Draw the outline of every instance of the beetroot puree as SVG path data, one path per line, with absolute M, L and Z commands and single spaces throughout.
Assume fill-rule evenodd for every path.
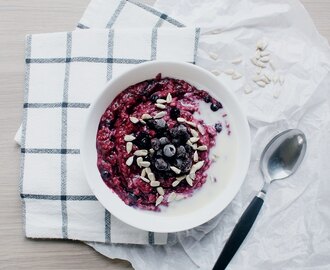
M 96 144 L 98 156 L 97 166 L 106 185 L 110 188 L 128 205 L 143 209 L 160 211 L 159 205 L 167 206 L 173 200 L 177 200 L 192 195 L 195 190 L 199 188 L 205 183 L 207 176 L 205 172 L 210 165 L 209 150 L 215 145 L 215 135 L 223 130 L 220 122 L 214 126 L 208 126 L 201 120 L 194 119 L 193 113 L 199 111 L 199 102 L 209 103 L 211 113 L 218 113 L 220 118 L 222 105 L 205 91 L 197 89 L 185 81 L 171 78 L 161 78 L 160 73 L 156 78 L 138 83 L 129 87 L 120 93 L 109 106 L 101 118 L 97 134 Z

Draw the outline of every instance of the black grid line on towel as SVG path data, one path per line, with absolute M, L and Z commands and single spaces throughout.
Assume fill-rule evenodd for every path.
M 25 67 L 25 73 L 24 94 L 24 103 L 28 102 L 29 91 L 30 77 L 30 64 L 26 64 Z M 22 128 L 21 147 L 25 148 L 26 140 L 26 133 L 27 121 L 28 109 L 24 107 L 23 113 Z M 21 153 L 20 170 L 19 191 L 21 193 L 23 193 L 23 185 L 24 173 L 25 157 L 25 153 Z M 26 48 L 25 55 L 26 59 L 31 57 L 32 39 L 32 35 L 28 35 L 26 38 Z M 26 230 L 26 205 L 24 199 L 22 199 L 23 224 L 24 230 L 25 232 Z
M 21 153 L 34 154 L 75 154 L 80 154 L 80 149 L 65 149 L 63 148 L 59 149 L 41 148 L 21 148 Z
M 105 242 L 107 243 L 111 243 L 111 216 L 110 212 L 106 209 L 105 210 L 105 229 L 104 227 L 105 233 Z M 114 30 L 112 29 L 109 30 L 108 37 L 107 56 L 108 58 L 112 58 L 113 57 L 114 41 Z M 113 63 L 108 62 L 107 67 L 107 71 L 106 78 L 108 82 L 112 77 L 113 73 Z
M 89 27 L 81 23 L 78 23 L 77 26 L 77 28 L 82 29 L 89 29 Z
M 89 57 L 68 57 L 66 58 L 26 58 L 26 63 L 35 63 L 39 64 L 50 63 L 61 63 L 82 62 L 103 63 L 129 64 L 137 64 L 142 63 L 148 61 L 148 59 L 140 59 L 120 58 L 109 58 Z
M 195 37 L 194 52 L 194 60 L 193 64 L 196 64 L 197 57 L 198 47 L 200 36 L 200 28 L 196 28 L 195 33 Z
M 23 108 L 89 108 L 90 104 L 88 103 L 73 103 L 64 102 L 60 103 L 25 103 L 23 104 Z
M 126 0 L 129 2 L 151 13 L 155 15 L 156 16 L 161 17 L 159 18 L 163 17 L 162 19 L 178 27 L 185 27 L 185 25 L 171 17 L 165 14 L 160 12 L 152 7 L 149 6 L 132 0 Z
M 62 119 L 61 142 L 61 148 L 66 150 L 67 146 L 67 134 L 68 130 L 67 123 L 68 112 L 67 107 L 62 107 Z M 67 176 L 67 155 L 61 155 L 61 196 L 66 196 Z M 62 235 L 64 239 L 68 239 L 68 226 L 67 205 L 66 200 L 61 200 L 62 222 Z M 68 103 L 69 80 L 70 72 L 70 62 L 66 62 L 65 69 L 65 75 L 63 91 L 63 102 Z M 68 33 L 67 32 L 66 54 L 66 58 L 70 58 L 72 49 L 72 32 Z
M 127 2 L 125 1 L 127 0 L 121 0 L 114 13 L 109 20 L 107 24 L 106 28 L 112 28 L 112 27 L 120 14 Z
M 66 201 L 97 201 L 97 198 L 93 195 L 47 195 L 31 194 L 27 194 L 23 193 L 20 195 L 22 199 L 27 199 L 46 200 Z

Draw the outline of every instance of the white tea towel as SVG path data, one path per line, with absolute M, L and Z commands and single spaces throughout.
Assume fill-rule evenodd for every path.
M 26 236 L 34 238 L 63 238 L 108 243 L 159 244 L 167 244 L 167 234 L 150 233 L 139 230 L 122 223 L 105 210 L 92 194 L 82 173 L 79 156 L 79 143 L 82 125 L 89 105 L 112 76 L 116 76 L 136 64 L 151 60 L 172 60 L 194 62 L 200 29 L 191 28 L 155 29 L 151 28 L 121 29 L 112 30 L 88 30 L 63 33 L 33 35 L 27 36 L 26 51 L 26 69 L 24 113 L 22 128 L 21 155 L 21 195 L 23 202 Z

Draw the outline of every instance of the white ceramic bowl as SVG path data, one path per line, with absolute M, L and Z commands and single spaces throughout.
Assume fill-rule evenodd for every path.
M 89 109 L 86 125 L 84 130 L 81 148 L 81 156 L 86 178 L 92 191 L 100 202 L 108 211 L 119 219 L 128 224 L 146 231 L 161 232 L 175 232 L 189 229 L 207 222 L 221 212 L 232 200 L 240 188 L 244 180 L 249 165 L 250 157 L 250 136 L 248 123 L 236 99 L 229 89 L 226 89 L 214 75 L 207 71 L 197 66 L 191 64 L 175 62 L 154 61 L 140 64 L 110 81 Z M 100 119 L 105 110 L 117 95 L 129 86 L 145 80 L 154 78 L 158 73 L 162 73 L 162 77 L 169 77 L 183 79 L 198 88 L 206 90 L 223 104 L 226 111 L 231 118 L 231 125 L 235 126 L 235 131 L 238 135 L 237 146 L 236 164 L 231 176 L 222 192 L 210 201 L 206 201 L 203 205 L 191 211 L 186 211 L 179 215 L 168 215 L 166 209 L 158 213 L 134 208 L 126 205 L 103 181 L 97 167 L 96 135 Z

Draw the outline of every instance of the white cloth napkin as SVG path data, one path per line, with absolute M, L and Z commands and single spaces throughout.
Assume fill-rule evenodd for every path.
M 155 7 L 186 25 L 203 27 L 196 64 L 210 70 L 217 69 L 222 72 L 232 67 L 244 75 L 241 80 L 234 81 L 228 76 L 222 73 L 219 78 L 225 85 L 236 93 L 249 118 L 253 141 L 253 151 L 249 172 L 240 192 L 233 201 L 218 217 L 204 225 L 177 235 L 178 240 L 176 244 L 159 247 L 128 247 L 124 245 L 109 245 L 90 243 L 99 252 L 111 258 L 121 258 L 129 260 L 136 270 L 149 269 L 203 269 L 207 270 L 211 269 L 225 242 L 243 211 L 262 184 L 262 178 L 258 170 L 259 157 L 264 146 L 273 135 L 287 128 L 298 127 L 306 133 L 308 140 L 308 150 L 304 161 L 298 172 L 288 180 L 272 184 L 261 212 L 248 237 L 227 269 L 267 270 L 278 269 L 324 270 L 330 268 L 330 214 L 329 210 L 330 200 L 329 164 L 330 140 L 330 103 L 328 91 L 330 84 L 330 52 L 328 43 L 317 31 L 309 16 L 301 4 L 295 0 L 243 0 L 239 1 L 225 0 L 221 1 L 205 0 L 157 0 Z M 264 89 L 255 87 L 252 81 L 250 58 L 254 55 L 256 43 L 261 38 L 267 38 L 277 72 L 285 76 L 285 83 L 281 86 L 272 84 Z M 244 87 L 248 83 L 255 89 L 249 96 L 244 93 Z M 244 58 L 242 64 L 236 66 L 230 62 L 238 57 Z M 281 92 L 279 99 L 272 98 L 277 86 Z M 218 54 L 218 60 L 210 58 L 209 52 Z
M 150 27 L 148 28 L 131 29 L 117 28 L 113 30 L 88 30 L 63 33 L 33 35 L 27 36 L 26 49 L 26 73 L 24 107 L 21 144 L 22 157 L 21 162 L 22 168 L 20 192 L 23 202 L 26 236 L 34 238 L 62 238 L 109 243 L 156 244 L 167 244 L 167 234 L 152 233 L 139 230 L 121 222 L 102 207 L 90 191 L 81 169 L 79 154 L 79 142 L 83 122 L 89 105 L 102 89 L 106 81 L 128 69 L 133 65 L 150 60 L 176 60 L 194 63 L 199 34 L 199 30 L 194 28 L 166 28 L 158 29 Z M 139 19 L 147 18 L 148 11 L 143 9 L 146 15 Z M 112 13 L 118 15 L 118 8 Z

